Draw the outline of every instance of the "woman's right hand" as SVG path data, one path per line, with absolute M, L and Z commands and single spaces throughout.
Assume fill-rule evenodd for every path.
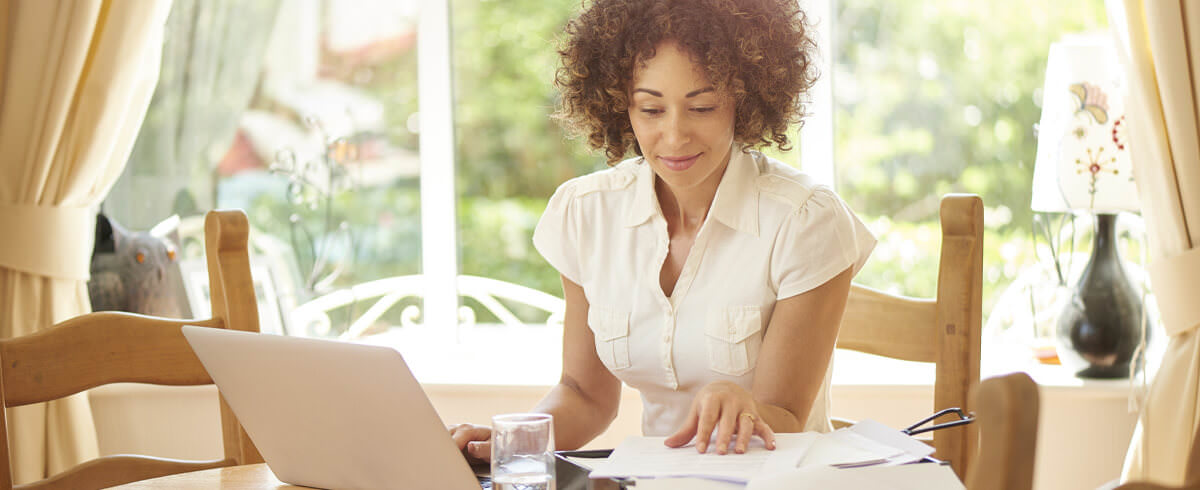
M 491 444 L 492 428 L 485 426 L 470 424 L 459 424 L 446 427 L 456 445 L 469 463 L 489 462 L 491 457 Z

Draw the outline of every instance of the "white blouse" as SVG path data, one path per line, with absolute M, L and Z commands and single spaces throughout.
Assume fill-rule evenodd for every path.
M 670 298 L 664 295 L 658 278 L 670 244 L 666 224 L 654 191 L 655 175 L 641 157 L 624 161 L 614 167 L 564 182 L 552 197 L 532 236 L 536 249 L 564 276 L 582 287 L 589 303 L 588 324 L 594 334 L 597 354 L 607 368 L 624 383 L 639 390 L 644 404 L 642 427 L 646 436 L 670 435 L 682 425 L 696 392 L 713 381 L 727 380 L 751 390 L 758 353 L 776 301 L 814 289 L 851 266 L 856 275 L 876 243 L 872 234 L 836 194 L 801 172 L 755 151 L 745 152 L 736 146 L 703 226 L 699 230 Z M 804 430 L 830 431 L 827 372 Z

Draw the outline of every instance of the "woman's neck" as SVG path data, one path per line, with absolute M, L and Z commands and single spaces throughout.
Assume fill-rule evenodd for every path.
M 673 188 L 660 178 L 655 177 L 655 192 L 658 199 L 660 208 L 671 229 L 694 231 L 698 230 L 705 220 L 710 209 L 719 185 L 728 166 L 728 159 L 720 170 L 696 186 L 685 188 Z

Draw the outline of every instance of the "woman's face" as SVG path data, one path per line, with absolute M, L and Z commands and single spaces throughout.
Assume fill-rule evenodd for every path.
M 643 155 L 656 174 L 675 192 L 710 185 L 714 192 L 727 164 L 733 143 L 735 110 L 732 98 L 717 91 L 704 74 L 702 67 L 692 62 L 689 55 L 672 42 L 664 42 L 656 48 L 656 54 L 634 69 L 629 115 L 634 133 Z

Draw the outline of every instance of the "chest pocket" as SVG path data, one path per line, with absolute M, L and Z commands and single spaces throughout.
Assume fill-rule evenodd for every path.
M 706 341 L 708 349 L 709 366 L 712 371 L 729 376 L 742 376 L 755 367 L 762 340 L 762 326 L 761 309 L 755 306 L 718 307 L 711 312 L 706 329 Z
M 630 367 L 629 340 L 629 313 L 611 309 L 590 307 L 588 313 L 588 324 L 594 334 L 596 350 L 598 356 L 605 366 L 612 370 L 618 370 Z

